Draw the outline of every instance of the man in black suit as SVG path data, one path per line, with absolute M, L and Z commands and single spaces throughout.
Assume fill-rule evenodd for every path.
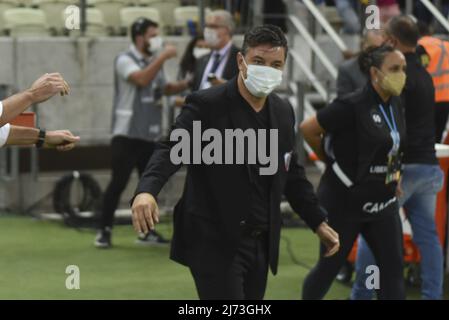
M 217 10 L 209 13 L 206 17 L 204 33 L 204 37 L 206 42 L 212 50 L 210 54 L 199 59 L 196 65 L 194 76 L 191 83 L 191 87 L 192 91 L 204 89 L 221 84 L 232 78 L 238 74 L 238 69 L 236 56 L 239 50 L 236 46 L 232 44 L 232 36 L 235 26 L 231 15 L 228 11 L 222 10 Z
M 337 83 L 337 95 L 342 96 L 353 92 L 365 86 L 367 82 L 367 79 L 360 69 L 358 62 L 359 54 L 343 62 L 340 66 L 338 70 Z M 384 41 L 383 31 L 375 29 L 365 29 L 363 32 L 361 42 L 361 52 L 372 46 L 381 46 Z
M 304 169 L 297 162 L 297 155 L 293 152 L 295 137 L 295 117 L 291 106 L 271 92 L 280 83 L 287 54 L 287 41 L 280 28 L 270 25 L 263 25 L 248 31 L 245 38 L 242 51 L 237 57 L 240 74 L 224 84 L 191 94 L 176 121 L 170 138 L 173 142 L 159 145 L 153 155 L 138 185 L 132 205 L 134 229 L 138 232 L 148 232 L 159 219 L 156 197 L 170 176 L 179 169 L 181 164 L 175 160 L 179 143 L 174 135 L 187 134 L 195 139 L 189 143 L 198 145 L 202 142 L 196 140 L 198 121 L 207 132 L 226 137 L 230 130 L 245 132 L 271 132 L 269 141 L 258 134 L 258 142 L 249 143 L 250 138 L 239 145 L 249 148 L 258 145 L 258 155 L 261 150 L 270 150 L 270 164 L 259 156 L 256 162 L 250 160 L 251 153 L 239 164 L 228 164 L 238 157 L 238 147 L 231 146 L 232 157 L 228 158 L 229 144 L 223 146 L 218 138 L 201 138 L 219 144 L 213 155 L 215 162 L 207 164 L 205 157 L 205 147 L 202 152 L 189 152 L 194 158 L 202 155 L 203 162 L 188 166 L 185 186 L 182 197 L 174 209 L 174 231 L 171 252 L 171 259 L 190 267 L 200 299 L 263 299 L 269 267 L 275 275 L 277 271 L 281 224 L 280 205 L 283 192 L 292 207 L 318 235 L 328 248 L 328 256 L 339 250 L 338 235 L 327 225 L 325 215 L 319 205 L 312 186 L 305 176 Z M 273 174 L 262 175 L 263 170 L 275 167 Z M 224 151 L 227 161 L 219 159 Z M 272 132 L 276 138 L 271 140 Z

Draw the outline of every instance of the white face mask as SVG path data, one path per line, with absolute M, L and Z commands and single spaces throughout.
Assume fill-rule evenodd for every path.
M 252 65 L 248 65 L 244 59 L 243 60 L 247 68 L 247 78 L 245 79 L 243 78 L 243 74 L 241 73 L 242 78 L 246 87 L 250 93 L 254 96 L 261 98 L 268 96 L 273 90 L 281 84 L 283 71 L 270 67 L 266 66 Z
M 204 30 L 204 38 L 207 44 L 208 44 L 212 47 L 214 47 L 218 45 L 220 41 L 217 31 L 213 29 L 209 28 L 206 27 Z
M 193 50 L 193 56 L 197 59 L 198 59 L 204 56 L 209 54 L 212 51 L 208 48 L 203 48 L 195 47 Z
M 163 46 L 163 41 L 161 37 L 159 36 L 154 37 L 150 38 L 149 43 L 149 49 L 148 47 L 149 52 L 154 53 L 155 53 L 161 50 Z

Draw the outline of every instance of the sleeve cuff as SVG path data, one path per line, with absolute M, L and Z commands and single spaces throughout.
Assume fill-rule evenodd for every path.
M 129 79 L 130 75 L 136 72 L 142 70 L 136 66 L 131 66 L 124 70 L 122 75 L 123 79 L 127 81 Z
M 131 207 L 133 203 L 136 196 L 142 193 L 148 193 L 152 195 L 156 200 L 157 201 L 160 190 L 161 192 L 162 186 L 154 185 L 150 185 L 146 187 L 143 187 L 139 185 L 138 186 L 135 191 L 133 196 L 129 203 Z
M 6 124 L 0 128 L 0 147 L 3 147 L 6 143 L 8 139 L 10 132 L 10 123 Z
M 327 216 L 327 212 L 323 207 L 319 206 L 319 207 L 315 214 L 310 218 L 306 222 L 306 223 L 313 232 L 316 232 L 317 229 L 321 223 L 326 222 L 328 221 Z

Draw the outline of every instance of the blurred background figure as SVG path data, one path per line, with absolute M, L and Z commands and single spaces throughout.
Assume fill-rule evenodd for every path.
M 344 23 L 343 32 L 347 34 L 359 34 L 361 31 L 361 25 L 360 20 L 355 10 L 356 5 L 358 0 L 335 0 L 335 5 Z
M 321 7 L 324 6 L 335 6 L 343 22 L 342 32 L 346 34 L 360 34 L 361 30 L 361 24 L 359 16 L 356 10 L 358 0 L 315 0 L 315 4 Z
M 360 69 L 358 61 L 358 55 L 343 62 L 340 66 L 338 71 L 337 82 L 337 95 L 340 96 L 356 91 L 358 89 L 363 88 L 366 84 L 367 79 L 364 73 Z M 363 51 L 370 47 L 375 46 L 380 46 L 384 41 L 383 32 L 379 30 L 370 30 L 364 29 L 361 41 L 361 51 Z
M 435 89 L 435 132 L 436 143 L 441 143 L 447 122 L 449 113 L 449 42 L 436 37 L 432 35 L 432 32 L 428 25 L 423 22 L 419 22 L 418 25 L 421 37 L 418 43 L 424 48 L 423 57 L 421 60 L 432 77 Z
M 239 50 L 232 42 L 232 37 L 234 30 L 234 22 L 230 13 L 224 10 L 216 10 L 207 15 L 205 23 L 204 36 L 205 41 L 212 51 L 210 54 L 201 58 L 197 61 L 191 87 L 192 91 L 196 91 L 200 89 L 206 89 L 212 86 L 221 84 L 232 78 L 238 73 L 238 69 L 236 59 Z
M 397 1 L 395 0 L 377 0 L 376 4 L 379 8 L 381 25 L 385 25 L 390 19 L 401 14 L 401 10 Z
M 199 35 L 192 38 L 188 44 L 182 57 L 179 65 L 178 80 L 189 80 L 193 79 L 193 77 L 197 61 L 201 58 L 211 53 L 211 51 L 207 44 L 202 35 Z
M 158 24 L 146 18 L 140 18 L 131 25 L 131 33 L 132 43 L 128 51 L 120 54 L 115 61 L 115 86 L 113 119 L 112 130 L 113 136 L 111 144 L 112 154 L 112 178 L 105 192 L 101 217 L 100 228 L 94 244 L 99 248 L 108 248 L 112 246 L 111 235 L 115 210 L 116 210 L 122 193 L 126 187 L 131 174 L 136 167 L 140 176 L 143 172 L 154 150 L 155 141 L 161 138 L 162 105 L 160 100 L 164 94 L 173 94 L 181 92 L 187 88 L 189 83 L 185 80 L 177 83 L 166 83 L 162 67 L 166 61 L 176 56 L 177 52 L 175 47 L 171 45 L 162 46 L 162 40 L 159 35 Z M 154 230 L 138 239 L 138 243 L 162 244 L 169 243 Z
M 281 0 L 264 0 L 264 4 L 263 9 L 264 16 L 263 23 L 266 24 L 271 24 L 280 27 L 282 31 L 286 33 L 288 31 L 287 26 L 287 20 L 284 15 L 287 14 L 287 10 L 286 6 L 285 1 Z
M 210 54 L 211 50 L 204 39 L 203 35 L 197 35 L 191 39 L 186 48 L 182 57 L 179 65 L 179 69 L 177 78 L 179 81 L 184 80 L 188 81 L 191 86 L 191 82 L 193 81 L 198 60 Z M 187 95 L 188 90 L 183 94 L 175 97 L 175 106 L 178 107 L 182 106 L 184 104 L 186 93 Z

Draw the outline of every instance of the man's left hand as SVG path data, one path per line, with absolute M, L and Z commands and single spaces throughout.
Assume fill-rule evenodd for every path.
M 57 130 L 55 131 L 48 131 L 46 134 L 44 145 L 45 148 L 55 148 L 59 151 L 66 151 L 70 150 L 74 148 L 76 143 L 80 141 L 80 136 L 74 136 L 70 131 L 66 130 Z
M 324 256 L 329 257 L 333 255 L 339 251 L 340 245 L 339 237 L 338 233 L 333 230 L 326 222 L 322 222 L 317 229 L 316 232 L 322 243 L 326 246 L 327 250 L 327 251 Z
M 210 82 L 212 86 L 215 86 L 220 85 L 226 83 L 226 80 L 221 78 L 215 78 L 210 81 Z

